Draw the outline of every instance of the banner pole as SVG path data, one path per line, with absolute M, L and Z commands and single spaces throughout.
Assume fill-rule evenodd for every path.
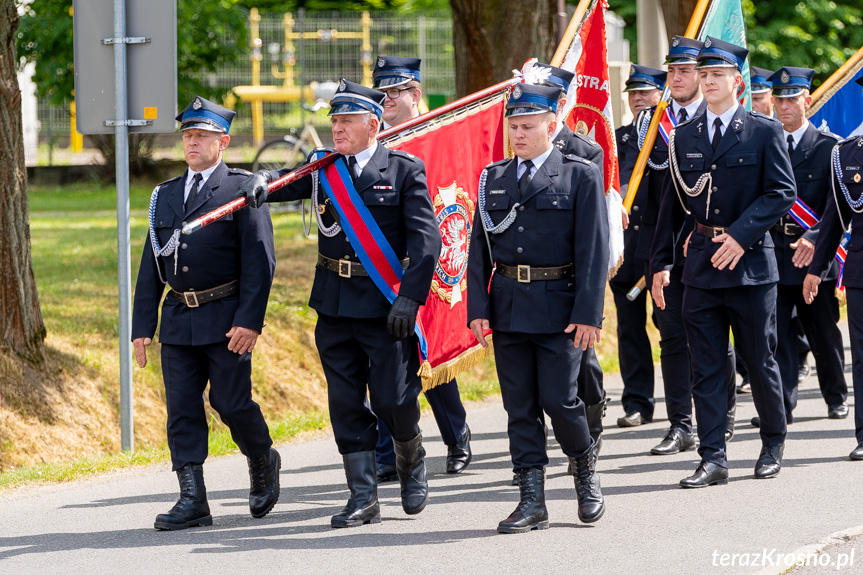
M 580 0 L 565 32 L 550 63 L 553 66 L 558 67 L 562 64 L 566 54 L 575 36 L 578 32 L 588 7 L 593 0 Z

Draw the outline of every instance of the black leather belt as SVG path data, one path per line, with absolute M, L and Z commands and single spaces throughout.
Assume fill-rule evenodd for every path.
M 343 259 L 337 260 L 318 254 L 317 266 L 327 270 L 337 272 L 341 277 L 348 278 L 355 276 L 366 277 L 369 275 L 361 263 Z M 407 269 L 410 262 L 410 258 L 405 258 L 400 261 L 403 269 Z
M 708 238 L 714 238 L 719 236 L 726 232 L 728 228 L 722 227 L 716 227 L 703 225 L 696 221 L 694 231 L 698 234 L 704 236 Z
M 496 263 L 496 273 L 500 274 L 501 276 L 516 280 L 521 283 L 530 283 L 536 281 L 545 281 L 572 277 L 574 272 L 573 264 L 567 264 L 562 266 L 546 267 L 535 267 L 527 265 L 522 265 L 512 266 L 500 263 Z
M 205 303 L 223 298 L 237 292 L 239 287 L 239 280 L 233 281 L 208 290 L 180 292 L 172 288 L 173 295 L 181 302 L 191 308 L 196 308 Z
M 777 223 L 771 228 L 771 230 L 789 236 L 801 236 L 806 230 L 801 226 L 794 222 L 785 222 L 781 220 Z

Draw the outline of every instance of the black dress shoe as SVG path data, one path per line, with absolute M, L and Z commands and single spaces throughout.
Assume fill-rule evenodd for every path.
M 774 447 L 762 447 L 759 458 L 757 460 L 754 473 L 756 478 L 761 479 L 776 477 L 779 473 L 781 468 L 781 462 L 784 451 L 784 443 Z
M 380 483 L 392 482 L 398 479 L 397 469 L 395 464 L 376 464 L 376 470 L 377 482 Z
M 843 419 L 848 417 L 849 411 L 846 403 L 836 405 L 828 407 L 828 418 L 833 419 Z
M 255 458 L 248 458 L 250 481 L 249 503 L 251 515 L 255 518 L 261 518 L 265 516 L 271 511 L 278 500 L 280 494 L 279 471 L 281 464 L 280 454 L 273 448 L 266 455 Z
M 849 455 L 850 459 L 855 460 L 863 460 L 863 441 L 861 441 L 853 451 Z
M 798 377 L 798 385 L 801 384 L 807 380 L 811 372 L 811 369 L 808 363 L 804 363 L 799 366 Z
M 632 411 L 627 413 L 624 417 L 618 418 L 617 423 L 618 427 L 632 427 L 639 426 L 649 421 L 639 412 L 637 411 Z
M 654 455 L 667 455 L 674 454 L 694 448 L 697 442 L 694 434 L 679 427 L 671 427 L 667 434 L 660 444 L 651 449 L 650 453 Z
M 500 522 L 498 526 L 498 532 L 507 534 L 528 532 L 534 529 L 542 530 L 550 528 L 544 494 L 544 470 L 532 468 L 530 469 L 519 469 L 515 471 L 520 490 L 520 500 L 516 508 L 507 519 Z
M 189 463 L 176 471 L 180 487 L 180 498 L 169 512 L 157 515 L 153 527 L 158 530 L 180 530 L 196 526 L 209 526 L 214 523 L 209 509 L 203 477 L 202 465 Z
M 744 380 L 740 385 L 738 385 L 736 389 L 738 394 L 752 394 L 751 388 L 751 384 L 748 380 Z
M 446 474 L 457 474 L 463 471 L 470 463 L 472 459 L 472 454 L 470 446 L 471 433 L 469 427 L 466 426 L 461 436 L 455 445 L 448 446 L 448 452 L 446 460 Z
M 683 488 L 700 488 L 712 485 L 720 485 L 727 484 L 728 480 L 728 473 L 727 469 L 716 464 L 708 462 L 702 462 L 698 467 L 693 475 L 682 480 L 678 484 Z

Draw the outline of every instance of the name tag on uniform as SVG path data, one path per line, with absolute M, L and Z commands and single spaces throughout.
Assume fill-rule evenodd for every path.
M 501 195 L 506 193 L 506 191 L 502 189 L 497 189 L 499 190 L 491 190 L 488 192 L 490 196 L 491 195 Z
M 846 166 L 846 171 L 859 171 L 861 167 L 857 166 Z
M 698 159 L 703 157 L 704 156 L 700 153 L 687 153 L 686 156 L 687 159 Z
M 380 185 L 373 186 L 373 189 L 376 190 L 392 190 L 393 188 L 393 186 L 381 185 Z

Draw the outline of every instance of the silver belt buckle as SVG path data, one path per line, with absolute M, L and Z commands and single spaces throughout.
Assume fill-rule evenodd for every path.
M 517 281 L 520 283 L 531 283 L 531 270 L 529 265 L 518 265 L 517 270 Z
M 191 308 L 196 308 L 200 305 L 197 298 L 197 293 L 193 291 L 183 292 L 184 299 L 187 306 Z M 190 303 L 190 296 L 191 300 L 192 303 Z
M 799 227 L 797 223 L 788 222 L 783 224 L 783 231 L 785 235 L 795 235 L 796 231 L 792 231 L 794 226 L 795 227 Z M 788 227 L 791 226 L 791 228 Z
M 351 278 L 351 262 L 347 260 L 338 260 L 339 268 L 338 273 L 340 277 L 347 278 Z

